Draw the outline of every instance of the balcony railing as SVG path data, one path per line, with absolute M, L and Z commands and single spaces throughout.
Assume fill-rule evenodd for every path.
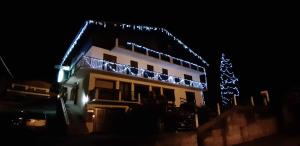
M 169 102 L 175 102 L 175 97 L 173 97 L 173 98 L 168 95 L 157 95 L 152 91 L 146 91 L 141 93 L 141 91 L 131 91 L 123 92 L 117 89 L 113 89 L 101 88 L 97 87 L 90 91 L 89 90 L 89 95 L 90 101 L 101 101 L 110 102 L 129 103 L 135 103 L 152 104 L 156 103 L 157 104 L 161 104 Z
M 81 60 L 78 62 L 77 67 L 88 67 L 93 69 L 107 71 L 134 76 L 142 78 L 150 79 L 158 81 L 164 82 L 191 87 L 202 89 L 206 89 L 206 84 L 197 81 L 189 80 L 182 78 L 169 75 L 162 74 L 157 72 L 147 70 L 140 68 L 135 68 L 128 65 L 127 65 L 116 63 L 111 62 L 95 58 L 86 56 L 83 56 Z

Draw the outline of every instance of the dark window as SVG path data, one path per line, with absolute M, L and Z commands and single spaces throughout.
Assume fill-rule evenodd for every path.
M 124 48 L 131 51 L 132 49 L 132 45 L 126 45 Z
M 148 98 L 149 96 L 148 97 L 149 93 L 149 86 L 145 85 L 138 84 L 134 84 L 134 92 L 135 100 L 137 100 L 139 95 L 140 95 L 141 99 Z
M 189 64 L 190 66 L 190 64 L 184 61 L 183 60 L 182 65 L 185 67 L 190 68 Z
M 184 79 L 191 80 L 192 80 L 192 76 L 185 74 L 184 75 Z
M 109 63 L 107 66 L 107 70 L 110 71 L 112 71 L 116 69 L 116 64 L 112 64 L 115 63 L 116 63 L 117 59 L 117 57 L 115 56 L 110 55 L 106 54 L 103 54 L 103 60 L 110 61 L 108 62 L 112 62 L 114 63 Z
M 191 65 L 191 69 L 196 70 L 197 70 L 198 67 L 192 64 Z
M 165 89 L 164 87 L 163 92 L 163 94 L 166 98 L 169 102 L 170 101 L 175 102 L 175 98 L 174 91 L 173 89 Z
M 147 65 L 147 70 L 152 71 L 154 71 L 154 67 L 151 65 Z
M 161 97 L 160 88 L 161 87 L 152 87 L 152 96 L 155 98 L 159 97 L 160 95 Z
M 180 79 L 176 77 L 175 80 L 176 83 L 180 82 Z
M 155 52 L 152 51 L 148 51 L 148 55 L 155 58 L 159 58 L 159 54 Z
M 184 74 L 185 84 L 190 85 L 190 80 L 192 80 L 192 76 Z
M 95 88 L 97 88 L 98 92 L 98 97 L 95 97 L 99 99 L 103 99 L 116 100 L 117 99 L 117 95 L 118 93 L 115 89 L 115 81 L 109 80 L 96 79 L 95 84 Z
M 204 69 L 202 67 L 198 67 L 198 69 L 200 72 L 204 72 Z
M 202 75 L 200 75 L 200 81 L 201 83 L 205 83 L 206 82 L 206 78 L 204 74 Z
M 134 61 L 131 60 L 130 63 L 131 69 L 130 67 L 130 72 L 136 74 L 138 73 L 138 68 L 137 70 L 138 66 L 138 62 Z
M 117 57 L 112 55 L 107 54 L 103 54 L 103 60 L 104 60 L 115 63 L 117 62 Z
M 134 50 L 134 51 L 139 53 L 146 54 L 146 50 L 142 48 L 135 47 Z
M 138 62 L 131 60 L 130 62 L 130 66 L 133 67 L 138 68 Z
M 186 99 L 187 103 L 195 104 L 196 103 L 195 98 L 195 93 L 193 92 L 186 92 Z
M 162 68 L 162 72 L 163 74 L 168 75 L 168 70 L 163 68 Z
M 170 57 L 165 55 L 161 54 L 161 60 L 165 60 L 164 61 L 170 62 Z
M 154 72 L 153 74 L 154 67 L 151 65 L 147 65 L 147 69 L 148 70 L 144 71 L 144 76 L 145 78 L 154 77 Z
M 177 59 L 173 58 L 173 62 L 174 64 L 181 65 L 181 61 Z
M 121 82 L 120 81 L 120 86 L 121 96 L 122 100 L 127 100 L 125 101 L 131 100 L 131 93 L 132 95 L 131 88 L 131 83 Z
M 118 100 L 119 96 L 119 90 L 113 89 L 102 88 L 98 88 L 98 100 L 99 98 L 101 99 L 114 100 Z

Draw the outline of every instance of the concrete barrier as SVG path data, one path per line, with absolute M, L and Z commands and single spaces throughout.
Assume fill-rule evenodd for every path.
M 248 122 L 244 114 L 240 113 L 234 113 L 230 115 L 228 115 L 225 119 L 224 117 L 225 127 L 221 128 L 212 129 L 206 138 L 202 138 L 202 143 L 206 146 L 225 146 L 223 145 L 229 146 L 246 142 L 260 138 L 274 134 L 277 132 L 277 123 L 275 118 L 273 117 L 265 118 L 261 118 L 257 115 L 255 116 L 255 120 L 248 120 L 252 122 Z
M 223 146 L 224 144 L 223 136 L 212 136 L 208 137 L 204 139 L 204 145 L 207 146 Z

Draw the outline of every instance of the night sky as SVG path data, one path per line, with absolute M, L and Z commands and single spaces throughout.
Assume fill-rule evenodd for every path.
M 56 72 L 54 65 L 59 64 L 68 47 L 80 28 L 84 20 L 91 19 L 125 23 L 142 24 L 153 26 L 163 27 L 167 29 L 193 49 L 210 64 L 209 72 L 217 72 L 221 52 L 224 52 L 231 58 L 236 76 L 240 78 L 241 93 L 247 96 L 261 89 L 279 90 L 289 88 L 292 84 L 300 83 L 299 72 L 298 70 L 300 59 L 298 51 L 299 47 L 299 25 L 297 13 L 292 9 L 284 10 L 277 7 L 271 8 L 266 7 L 232 8 L 222 8 L 212 7 L 208 9 L 203 9 L 199 6 L 189 7 L 179 5 L 175 8 L 171 7 L 165 10 L 165 6 L 144 9 L 133 6 L 125 6 L 117 11 L 113 5 L 109 7 L 102 6 L 86 7 L 82 9 L 79 7 L 74 8 L 70 6 L 52 7 L 52 5 L 47 8 L 45 3 L 42 7 L 19 7 L 13 8 L 8 12 L 1 9 L 1 54 L 17 80 L 24 79 L 45 80 L 51 82 L 55 82 L 56 78 Z M 209 87 L 216 83 L 213 79 L 208 81 Z M 209 74 L 210 78 L 215 78 L 213 74 Z M 130 12 L 126 12 L 129 8 Z

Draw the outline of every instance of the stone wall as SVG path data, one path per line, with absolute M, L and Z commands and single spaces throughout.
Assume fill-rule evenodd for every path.
M 215 128 L 210 131 L 207 137 L 204 138 L 202 143 L 206 146 L 229 146 L 242 143 L 263 137 L 274 134 L 277 132 L 277 123 L 275 118 L 274 117 L 262 118 L 257 118 L 257 117 L 253 119 L 246 118 L 246 116 L 242 113 L 234 112 L 234 113 L 227 117 L 224 121 L 224 125 L 220 128 Z
M 197 139 L 197 134 L 194 130 L 193 132 L 186 132 L 172 133 L 168 134 L 160 135 L 156 138 L 155 146 L 198 146 Z

